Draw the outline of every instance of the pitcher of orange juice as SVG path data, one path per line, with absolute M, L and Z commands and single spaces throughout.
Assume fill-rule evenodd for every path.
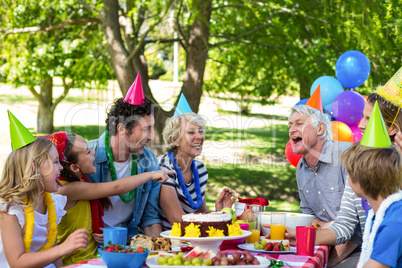
M 259 242 L 260 236 L 260 225 L 259 216 L 258 212 L 250 211 L 251 212 L 246 212 L 245 219 L 246 222 L 249 223 L 249 230 L 251 233 L 251 235 L 246 238 L 246 243 L 252 243 Z
M 283 240 L 285 237 L 285 227 L 286 213 L 280 212 L 272 212 L 271 215 L 271 219 L 270 236 L 272 240 Z

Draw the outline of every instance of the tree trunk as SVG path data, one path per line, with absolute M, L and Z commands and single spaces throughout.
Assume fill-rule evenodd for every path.
M 54 132 L 53 122 L 54 118 L 53 97 L 53 81 L 51 76 L 46 76 L 40 83 L 40 97 L 42 101 L 39 102 L 39 107 L 37 117 L 37 131 L 40 133 L 50 134 Z
M 124 45 L 123 39 L 122 39 L 118 13 L 119 9 L 119 5 L 118 1 L 114 0 L 104 0 L 104 5 L 103 10 L 105 15 L 104 16 L 103 25 L 108 47 L 109 52 L 111 57 L 112 63 L 119 86 L 124 97 L 134 80 L 136 76 L 136 73 L 132 61 L 128 61 L 126 60 L 129 55 L 127 50 Z M 141 73 L 141 77 L 146 74 Z
M 211 1 L 199 0 L 194 4 L 194 9 L 199 12 L 199 16 L 196 17 L 190 29 L 190 33 L 188 43 L 186 50 L 186 69 L 184 76 L 182 91 L 186 98 L 193 112 L 197 113 L 198 111 L 202 94 L 203 80 L 209 47 L 208 46 L 210 30 L 209 24 L 211 13 Z
M 183 85 L 181 91 L 185 96 L 193 112 L 197 113 L 198 112 L 202 94 L 203 81 L 208 51 L 209 49 L 208 44 L 210 31 L 209 24 L 211 13 L 211 1 L 198 0 L 194 5 L 194 8 L 199 12 L 199 16 L 195 18 L 190 30 L 188 41 L 188 45 L 186 48 L 186 68 L 183 80 Z M 162 132 L 165 125 L 166 119 L 174 114 L 175 107 L 173 110 L 168 112 L 160 109 L 155 121 L 155 141 L 153 147 L 158 153 L 163 153 L 164 151 Z M 175 106 L 176 108 L 179 97 L 176 99 Z

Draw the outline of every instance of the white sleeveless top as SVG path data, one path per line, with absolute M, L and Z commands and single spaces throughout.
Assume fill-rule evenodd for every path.
M 30 252 L 37 252 L 41 248 L 47 243 L 48 231 L 49 224 L 48 223 L 48 213 L 46 210 L 46 214 L 42 214 L 34 211 L 35 215 L 34 232 L 30 249 Z M 51 194 L 54 201 L 57 219 L 57 224 L 59 224 L 62 218 L 66 213 L 64 207 L 67 201 L 67 197 L 60 195 L 55 195 Z M 23 235 L 25 235 L 25 214 L 23 208 L 20 206 L 15 204 L 10 207 L 7 214 L 17 216 L 20 226 L 23 231 Z M 0 230 L 0 267 L 10 267 L 7 262 L 4 252 L 3 245 L 1 238 L 1 228 Z M 0 210 L 3 210 L 8 207 L 8 204 L 0 204 Z M 44 267 L 52 267 L 56 267 L 52 264 L 50 264 Z

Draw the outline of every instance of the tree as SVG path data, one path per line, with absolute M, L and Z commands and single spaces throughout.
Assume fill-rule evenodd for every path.
M 236 93 L 242 96 L 250 96 L 251 100 L 259 99 L 262 103 L 273 94 L 280 95 L 287 89 L 297 89 L 300 93 L 300 98 L 309 97 L 311 85 L 316 78 L 325 75 L 336 76 L 334 71 L 336 60 L 342 53 L 348 50 L 360 50 L 368 56 L 373 68 L 367 83 L 357 90 L 371 89 L 376 85 L 385 83 L 390 76 L 398 69 L 401 61 L 401 47 L 396 44 L 401 43 L 401 35 L 397 35 L 402 23 L 398 18 L 401 8 L 397 1 L 335 1 L 277 1 L 273 2 L 249 2 L 249 7 L 254 9 L 253 15 L 246 16 L 245 10 L 238 5 L 234 22 L 230 20 L 221 21 L 226 17 L 222 14 L 218 23 L 225 26 L 231 35 L 237 35 L 236 31 L 242 31 L 241 27 L 235 26 L 236 21 L 245 24 L 257 23 L 262 24 L 261 18 L 272 21 L 270 26 L 246 38 L 211 51 L 209 59 L 207 89 L 221 92 Z M 235 9 L 235 4 L 230 6 Z
M 78 24 L 92 31 L 81 31 L 81 36 L 91 39 L 98 27 L 91 27 L 98 23 L 102 28 L 111 64 L 123 95 L 127 92 L 138 71 L 140 71 L 146 97 L 155 100 L 149 87 L 148 65 L 145 52 L 149 44 L 167 44 L 178 40 L 186 52 L 186 65 L 181 92 L 185 95 L 193 111 L 197 113 L 203 91 L 205 70 L 209 67 L 206 88 L 210 90 L 234 92 L 246 101 L 251 99 L 263 101 L 273 94 L 279 95 L 291 90 L 300 90 L 300 97 L 308 97 L 310 86 L 315 79 L 323 75 L 334 75 L 334 68 L 337 57 L 344 52 L 351 49 L 360 50 L 368 56 L 374 69 L 366 86 L 385 83 L 384 77 L 388 77 L 399 68 L 401 51 L 399 44 L 401 39 L 397 32 L 401 27 L 401 20 L 397 19 L 401 8 L 397 0 L 367 1 L 363 3 L 356 1 L 331 1 L 327 0 L 309 1 L 278 0 L 273 2 L 241 0 L 164 0 L 124 1 L 112 0 L 94 1 L 80 0 L 78 4 L 71 4 L 71 14 L 80 14 L 73 18 L 57 15 L 57 20 L 49 20 L 41 10 L 37 10 L 40 24 L 35 19 L 31 24 L 35 25 L 46 24 L 40 30 L 46 32 L 51 36 L 59 36 L 54 31 L 66 31 Z M 161 143 L 161 131 L 166 118 L 174 112 L 161 110 L 156 119 L 156 145 Z M 24 24 L 3 25 L 3 30 L 18 32 Z M 172 33 L 163 29 L 170 27 L 171 14 L 173 14 L 174 29 L 178 34 L 178 38 L 172 38 Z M 54 7 L 52 15 L 62 13 L 59 6 L 41 1 L 41 5 Z M 75 36 L 73 30 L 66 37 Z M 100 35 L 95 35 L 101 45 Z
M 95 81 L 98 86 L 104 85 L 112 76 L 112 71 L 108 64 L 107 55 L 104 51 L 107 46 L 102 46 L 102 33 L 97 26 L 98 19 L 85 17 L 88 15 L 73 1 L 50 2 L 46 1 L 37 1 L 29 2 L 24 5 L 9 0 L 7 7 L 2 12 L 0 25 L 5 26 L 0 29 L 2 36 L 1 57 L 5 59 L 5 63 L 1 68 L 7 80 L 12 82 L 17 86 L 26 85 L 39 104 L 37 126 L 37 131 L 41 133 L 53 133 L 53 117 L 56 106 L 65 98 L 72 87 L 94 86 L 90 81 Z M 61 77 L 63 84 L 63 93 L 58 97 L 53 97 L 53 77 Z

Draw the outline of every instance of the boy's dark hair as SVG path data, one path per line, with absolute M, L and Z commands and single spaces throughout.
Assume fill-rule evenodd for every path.
M 398 150 L 394 145 L 386 148 L 376 148 L 364 146 L 357 142 L 341 155 L 341 159 L 350 179 L 354 183 L 359 183 L 360 187 L 364 193 L 375 200 L 380 196 L 384 198 L 396 192 L 401 188 L 402 178 L 401 156 Z
M 62 177 L 69 182 L 80 181 L 80 178 L 79 178 L 71 172 L 70 167 L 73 164 L 77 164 L 79 159 L 78 158 L 78 152 L 72 149 L 76 140 L 76 134 L 70 133 L 68 135 L 67 133 L 67 138 L 65 147 L 64 152 L 64 159 L 65 160 L 60 161 L 60 163 L 63 167 L 63 169 L 60 173 L 61 178 Z M 107 197 L 105 198 L 100 198 L 99 200 L 103 208 L 106 209 L 112 208 L 112 204 L 109 198 Z
M 153 114 L 155 117 L 158 107 L 149 100 L 145 98 L 145 105 L 134 105 L 123 102 L 123 98 L 117 98 L 114 102 L 109 111 L 107 115 L 106 121 L 106 128 L 111 136 L 115 136 L 117 132 L 117 126 L 119 123 L 123 123 L 126 129 L 129 131 L 128 134 L 131 135 L 132 129 L 139 121 L 142 117 Z

